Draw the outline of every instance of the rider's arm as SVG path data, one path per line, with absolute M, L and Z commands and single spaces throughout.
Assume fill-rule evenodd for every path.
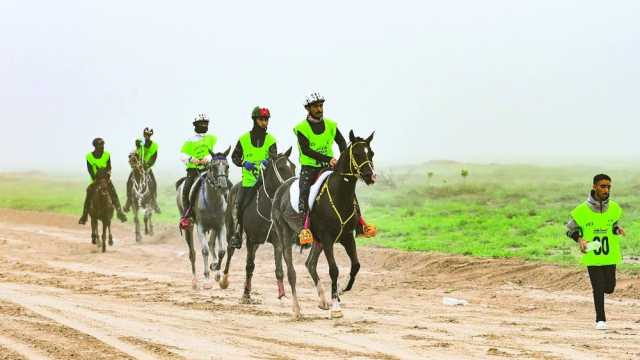
M 303 154 L 312 158 L 322 163 L 329 163 L 331 157 L 322 154 L 316 151 L 312 150 L 309 146 L 309 140 L 303 135 L 298 131 L 297 134 L 298 142 L 300 146 L 300 149 Z
M 234 149 L 231 157 L 233 164 L 234 164 L 238 167 L 242 167 L 243 165 L 243 152 L 242 147 L 240 143 L 240 141 L 238 141 Z
M 344 137 L 343 136 L 339 130 L 339 129 L 336 128 L 336 134 L 334 140 L 338 145 L 341 153 L 347 148 L 347 144 Z
M 89 162 L 89 161 L 86 162 L 87 166 L 87 169 L 92 180 L 95 180 L 95 174 L 91 165 Z
M 571 238 L 575 241 L 577 242 L 581 236 L 582 230 L 581 232 L 581 228 L 578 225 L 573 218 L 566 224 L 566 228 L 567 230 L 566 235 Z
M 157 152 L 152 155 L 152 157 L 148 160 L 150 161 L 146 162 L 145 167 L 148 169 L 152 167 L 155 163 L 156 162 L 158 153 Z

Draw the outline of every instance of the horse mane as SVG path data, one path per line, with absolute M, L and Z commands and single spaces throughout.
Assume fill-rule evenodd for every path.
M 226 155 L 224 153 L 220 152 L 218 153 L 216 153 L 212 154 L 212 160 L 226 160 Z

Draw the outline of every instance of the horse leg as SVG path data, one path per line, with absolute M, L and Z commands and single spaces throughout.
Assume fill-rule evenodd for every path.
M 113 246 L 113 238 L 111 230 L 111 223 L 109 220 L 107 224 L 108 236 L 109 242 L 109 246 Z
M 212 261 L 209 267 L 211 271 L 215 272 L 214 277 L 215 281 L 218 282 L 220 281 L 220 274 L 219 270 L 222 259 L 219 249 L 220 248 L 218 239 L 219 235 L 219 231 L 213 228 L 210 233 L 209 242 L 209 247 L 211 251 L 212 257 Z
M 97 221 L 92 215 L 91 220 L 91 232 L 92 244 L 97 245 L 99 248 L 100 244 L 98 242 L 99 236 L 98 238 Z
M 357 274 L 360 268 L 360 264 L 358 258 L 355 240 L 353 235 L 350 231 L 348 234 L 343 237 L 343 241 L 342 243 L 351 262 L 351 267 L 349 280 L 347 286 L 341 290 L 340 289 L 339 295 L 347 291 L 351 290 L 355 280 Z
M 329 267 L 329 271 L 331 279 L 332 306 L 331 311 L 331 318 L 340 318 L 343 316 L 340 307 L 337 288 L 338 288 L 338 280 L 339 272 L 334 255 L 333 248 L 332 244 L 328 246 L 324 246 L 324 251 Z
M 255 270 L 255 256 L 257 249 L 259 245 L 254 243 L 248 238 L 246 242 L 247 248 L 247 252 L 245 272 L 245 286 L 244 291 L 241 302 L 245 304 L 251 303 L 251 284 L 254 268 Z
M 102 232 L 101 236 L 102 240 L 102 244 L 101 249 L 102 247 L 102 252 L 105 252 L 106 250 L 107 239 L 106 236 L 107 220 L 103 220 L 102 223 Z
M 297 296 L 296 285 L 296 272 L 293 264 L 292 251 L 292 246 L 285 246 L 283 250 L 283 255 L 285 262 L 287 266 L 287 277 L 291 288 L 292 298 L 292 317 L 295 321 L 301 319 L 300 308 Z
M 228 287 L 229 283 L 229 278 L 228 280 L 229 275 L 230 265 L 235 249 L 235 248 L 231 247 L 227 247 L 227 256 L 224 271 L 223 269 L 223 274 L 222 279 L 219 284 L 222 289 L 226 289 Z
M 326 298 L 325 292 L 321 282 L 317 273 L 317 265 L 320 255 L 322 251 L 322 244 L 316 241 L 312 246 L 305 264 L 317 290 L 318 295 L 319 299 L 319 308 L 325 310 L 329 310 L 329 304 Z
M 135 237 L 136 243 L 142 242 L 141 241 L 142 237 L 140 229 L 139 210 L 139 209 L 135 204 L 134 206 L 133 213 L 135 228 Z
M 209 247 L 208 242 L 206 239 L 206 233 L 203 226 L 200 224 L 196 224 L 197 234 L 201 247 L 201 251 L 203 259 L 204 271 L 204 280 L 203 289 L 210 289 L 212 286 L 210 282 L 209 259 L 208 260 L 209 254 Z
M 189 250 L 189 258 L 191 263 L 192 273 L 192 287 L 194 290 L 198 288 L 196 270 L 195 266 L 196 258 L 195 250 L 193 242 L 193 231 L 190 229 L 185 230 L 185 239 L 187 243 Z
M 145 219 L 145 229 L 147 225 L 148 223 L 148 235 L 153 236 L 154 234 L 153 222 L 152 221 L 153 211 L 149 211 L 148 213 L 148 217 L 146 218 Z
M 283 252 L 283 247 L 282 243 L 278 240 L 274 241 L 273 245 L 275 266 L 275 274 L 277 282 L 278 295 L 278 299 L 282 299 L 285 295 L 283 280 L 284 276 L 283 268 L 282 264 Z

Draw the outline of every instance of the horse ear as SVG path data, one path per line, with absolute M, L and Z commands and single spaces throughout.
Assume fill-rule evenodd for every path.
M 292 151 L 292 147 L 287 148 L 289 149 L 284 153 L 288 158 L 290 156 Z
M 369 144 L 372 140 L 374 136 L 375 132 L 376 131 L 373 131 L 370 136 L 365 139 L 365 141 Z
M 226 158 L 230 152 L 231 146 L 229 146 L 223 154 Z
M 355 139 L 355 134 L 354 136 L 353 130 L 350 130 L 349 134 L 349 138 L 350 142 L 353 142 Z

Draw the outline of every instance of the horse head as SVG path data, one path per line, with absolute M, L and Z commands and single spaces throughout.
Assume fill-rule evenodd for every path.
M 228 188 L 228 184 L 229 166 L 228 162 L 227 157 L 230 151 L 230 146 L 224 152 L 220 153 L 214 153 L 210 151 L 211 159 L 207 167 L 207 181 L 214 189 L 219 190 L 225 190 Z
M 270 155 L 266 166 L 262 167 L 263 184 L 265 191 L 269 192 L 269 190 L 274 191 L 280 185 L 289 179 L 295 176 L 296 166 L 289 158 L 293 149 L 291 147 L 286 151 L 273 156 Z
M 107 199 L 110 201 L 109 185 L 110 183 L 110 171 L 105 168 L 99 168 L 96 172 L 95 180 L 94 180 L 96 188 L 95 191 L 98 196 L 103 199 Z
M 352 130 L 349 133 L 349 137 L 350 143 L 344 152 L 343 151 L 336 167 L 338 171 L 345 175 L 349 175 L 359 177 L 368 185 L 375 183 L 376 177 L 373 162 L 374 151 L 371 148 L 371 142 L 375 132 L 365 139 L 355 136 Z
M 139 154 L 135 151 L 129 154 L 128 159 L 129 164 L 133 172 L 139 175 L 143 173 L 144 169 L 142 161 Z

